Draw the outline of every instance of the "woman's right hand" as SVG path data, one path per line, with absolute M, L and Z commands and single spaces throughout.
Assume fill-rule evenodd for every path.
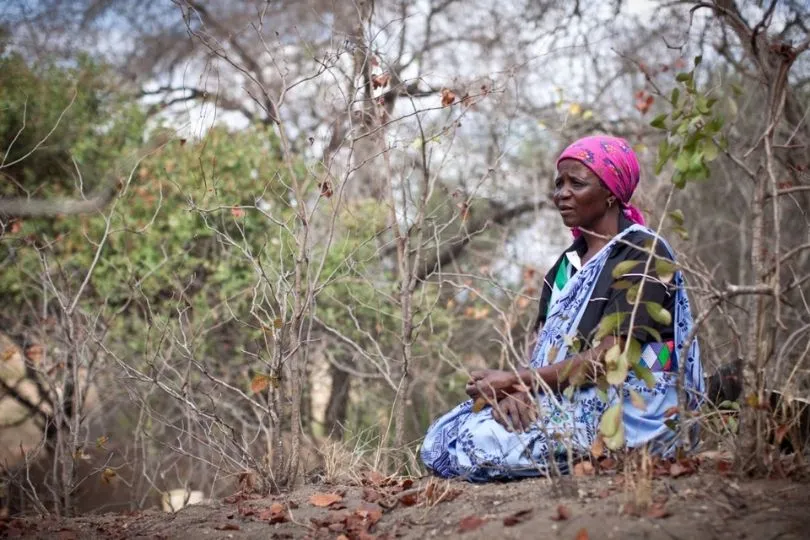
M 515 389 L 515 386 L 518 381 L 514 373 L 508 371 L 498 370 L 486 369 L 472 372 L 470 380 L 466 384 L 466 392 L 473 400 L 484 399 L 488 401 L 495 402 L 508 394 Z
M 531 394 L 527 391 L 520 391 L 508 395 L 502 398 L 497 404 L 493 406 L 492 415 L 493 419 L 504 427 L 507 431 L 521 433 L 529 430 L 537 420 L 539 416 L 538 406 Z

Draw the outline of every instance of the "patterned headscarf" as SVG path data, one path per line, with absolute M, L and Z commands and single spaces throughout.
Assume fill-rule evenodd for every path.
M 635 153 L 624 139 L 609 136 L 597 135 L 582 138 L 573 143 L 564 150 L 557 161 L 557 167 L 563 159 L 573 159 L 580 162 L 591 170 L 605 185 L 620 202 L 624 214 L 630 221 L 645 226 L 645 221 L 639 210 L 629 203 L 632 196 L 639 182 L 640 174 L 640 167 Z M 573 235 L 578 236 L 581 232 L 576 228 Z

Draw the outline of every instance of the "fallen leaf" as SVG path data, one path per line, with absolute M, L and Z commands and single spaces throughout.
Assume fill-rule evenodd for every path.
M 504 526 L 509 527 L 513 526 L 526 521 L 532 516 L 533 510 L 531 509 L 525 509 L 514 513 L 507 516 L 503 519 Z
M 441 97 L 441 106 L 446 107 L 452 105 L 456 98 L 456 94 L 451 90 L 447 88 L 443 88 L 440 93 Z
M 573 472 L 575 477 L 592 476 L 596 473 L 593 464 L 589 461 L 582 461 L 574 465 Z
M 569 508 L 564 505 L 560 504 L 556 510 L 557 513 L 550 518 L 555 521 L 560 521 L 569 520 L 571 517 L 571 512 Z
M 469 532 L 475 530 L 479 528 L 486 523 L 486 520 L 478 516 L 472 515 L 464 518 L 459 522 L 458 531 L 460 533 Z
M 235 218 L 239 218 L 244 217 L 245 213 L 243 209 L 238 207 L 234 207 L 232 208 L 231 209 L 231 213 Z
M 418 501 L 418 493 L 408 493 L 399 497 L 399 502 L 407 507 L 414 506 Z
M 664 504 L 660 503 L 656 503 L 651 506 L 648 510 L 646 514 L 648 518 L 655 519 L 660 519 L 665 518 L 670 516 L 671 514 Z
M 214 526 L 215 530 L 228 531 L 236 531 L 240 530 L 240 526 L 238 524 L 234 523 L 226 523 L 220 525 Z
M 372 471 L 369 475 L 369 481 L 374 485 L 379 486 L 383 485 L 386 481 L 386 477 L 380 473 L 376 471 Z
M 362 494 L 362 499 L 368 502 L 373 503 L 383 499 L 384 495 L 378 491 L 368 488 L 364 488 Z
M 287 511 L 284 505 L 280 503 L 273 503 L 269 508 L 265 508 L 259 512 L 258 518 L 263 521 L 267 521 L 271 524 L 282 523 L 288 521 Z
M 375 524 L 380 520 L 382 516 L 382 512 L 380 508 L 375 505 L 369 505 L 366 507 L 357 509 L 355 512 L 356 515 L 362 518 L 367 525 L 369 527 Z
M 674 462 L 676 463 L 672 463 L 669 469 L 669 474 L 672 478 L 676 478 L 694 472 L 692 467 L 688 465 L 683 464 L 679 462 Z
M 588 532 L 586 528 L 581 528 L 577 533 L 575 540 L 589 540 L 589 536 Z
M 309 499 L 309 503 L 317 507 L 327 507 L 342 501 L 344 499 L 341 495 L 334 493 L 317 493 L 312 495 Z
M 600 471 L 615 471 L 617 467 L 617 461 L 611 458 L 603 458 L 598 464 Z

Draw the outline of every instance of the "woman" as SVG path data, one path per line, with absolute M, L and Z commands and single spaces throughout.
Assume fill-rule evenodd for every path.
M 677 363 L 685 361 L 685 383 L 691 407 L 697 407 L 703 392 L 703 378 L 696 339 L 685 352 L 683 348 L 693 322 L 681 272 L 667 272 L 667 264 L 646 263 L 655 244 L 656 259 L 674 259 L 668 244 L 645 226 L 643 217 L 629 202 L 640 178 L 637 157 L 624 139 L 591 135 L 572 144 L 558 158 L 553 200 L 566 226 L 572 229 L 575 240 L 546 275 L 537 323 L 538 339 L 528 368 L 509 371 L 487 370 L 473 372 L 465 390 L 471 398 L 437 420 L 429 429 L 421 450 L 422 460 L 435 475 L 482 481 L 549 474 L 554 468 L 566 473 L 571 457 L 588 455 L 597 437 L 602 413 L 611 405 L 623 399 L 622 415 L 626 445 L 631 448 L 649 444 L 652 451 L 669 456 L 679 441 L 667 424 L 667 410 L 677 405 Z M 623 348 L 628 338 L 637 340 L 650 387 L 630 370 L 619 397 L 618 391 L 590 384 L 604 370 L 604 356 L 616 344 Z M 632 288 L 638 307 L 633 315 L 608 317 L 615 323 L 609 332 L 597 332 L 606 315 L 635 311 L 627 296 Z M 580 382 L 564 393 L 575 373 Z M 475 403 L 489 403 L 481 409 Z

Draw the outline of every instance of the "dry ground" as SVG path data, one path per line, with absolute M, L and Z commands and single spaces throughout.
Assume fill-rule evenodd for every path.
M 417 539 L 459 537 L 465 538 L 642 539 L 785 539 L 810 537 L 810 483 L 791 480 L 741 480 L 704 470 L 695 474 L 663 475 L 652 480 L 648 498 L 654 502 L 645 512 L 626 504 L 638 491 L 622 472 L 568 478 L 554 483 L 544 478 L 486 485 L 431 480 L 384 480 L 380 475 L 366 477 L 366 485 L 337 486 L 307 485 L 289 494 L 266 498 L 229 498 L 212 505 L 189 507 L 171 515 L 154 510 L 138 513 L 85 516 L 67 520 L 30 517 L 0 521 L 0 537 L 51 539 L 194 539 L 342 538 L 350 539 L 389 538 Z

